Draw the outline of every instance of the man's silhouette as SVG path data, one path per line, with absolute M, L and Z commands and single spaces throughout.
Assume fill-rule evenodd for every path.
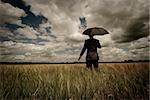
M 99 57 L 97 52 L 97 48 L 101 48 L 101 46 L 99 42 L 99 40 L 93 38 L 93 35 L 89 35 L 90 38 L 86 40 L 85 41 L 84 46 L 80 54 L 80 56 L 78 60 L 80 60 L 80 59 L 84 53 L 87 48 L 86 62 L 86 67 L 92 69 L 92 65 L 94 65 L 94 68 L 97 69 L 98 67 L 98 63 Z

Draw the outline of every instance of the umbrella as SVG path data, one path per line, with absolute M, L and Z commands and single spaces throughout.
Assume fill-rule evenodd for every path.
M 109 34 L 109 32 L 103 28 L 97 27 L 92 27 L 94 28 L 89 28 L 85 30 L 82 34 L 87 35 L 102 35 Z

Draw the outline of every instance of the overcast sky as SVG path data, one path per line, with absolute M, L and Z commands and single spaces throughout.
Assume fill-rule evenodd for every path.
M 23 0 L 1 0 L 0 3 L 0 61 L 9 62 L 68 62 L 72 62 L 77 61 L 79 55 L 84 43 L 85 39 L 88 39 L 88 36 L 84 36 L 79 28 L 81 25 L 79 18 L 81 17 L 85 17 L 87 25 L 87 28 L 92 27 L 102 27 L 109 31 L 110 34 L 105 35 L 101 36 L 95 36 L 100 42 L 102 46 L 98 51 L 100 57 L 100 61 L 113 61 L 136 60 L 149 60 L 149 39 L 150 41 L 149 32 L 149 5 L 148 0 Z M 81 61 L 85 61 L 85 53 Z

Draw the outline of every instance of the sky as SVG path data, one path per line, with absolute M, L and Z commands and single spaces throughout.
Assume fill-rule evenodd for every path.
M 102 36 L 93 36 L 101 42 L 102 48 L 98 50 L 100 61 L 113 61 L 136 60 L 149 60 L 149 43 L 150 39 L 149 32 L 149 5 L 148 0 L 84 0 L 1 0 L 0 3 L 0 61 L 3 62 L 76 62 L 82 49 L 85 40 L 89 37 L 81 34 L 85 28 L 96 27 L 103 27 L 110 33 Z M 85 61 L 86 52 L 82 57 L 81 61 Z M 82 17 L 85 21 L 81 22 Z

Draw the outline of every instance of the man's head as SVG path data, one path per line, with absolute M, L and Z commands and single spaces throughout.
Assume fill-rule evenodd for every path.
M 88 36 L 92 39 L 94 35 L 92 34 L 91 34 Z

